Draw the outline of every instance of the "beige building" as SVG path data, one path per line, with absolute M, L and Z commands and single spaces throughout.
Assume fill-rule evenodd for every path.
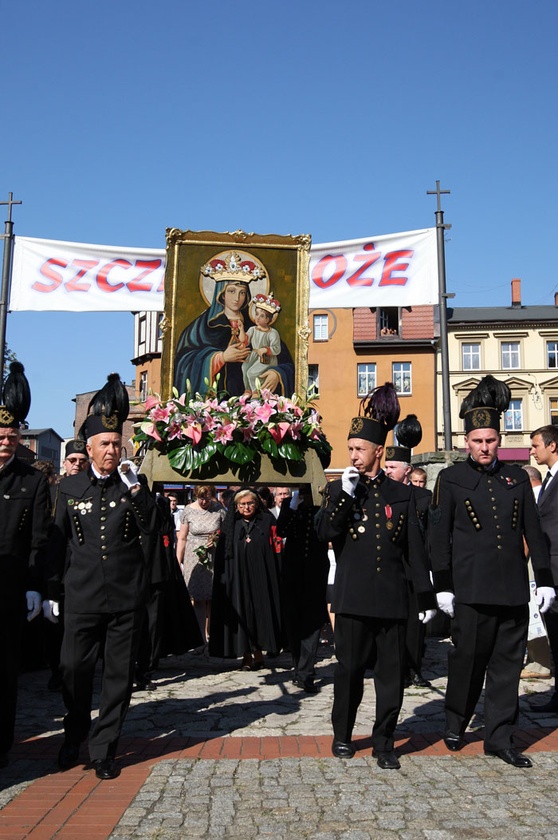
M 511 285 L 511 305 L 499 307 L 473 307 L 448 309 L 448 335 L 453 449 L 464 450 L 463 423 L 459 416 L 459 407 L 464 396 L 487 374 L 492 374 L 507 383 L 512 393 L 512 401 L 503 419 L 501 457 L 506 460 L 529 463 L 530 433 L 539 426 L 558 422 L 558 301 L 555 297 L 554 305 L 526 306 L 521 305 L 521 280 L 513 279 Z M 442 406 L 439 400 L 437 415 L 437 449 L 443 448 L 443 425 Z M 440 361 L 438 361 L 438 394 L 442 394 Z

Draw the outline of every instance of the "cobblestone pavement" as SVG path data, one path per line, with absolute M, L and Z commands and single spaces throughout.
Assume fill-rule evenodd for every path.
M 301 838 L 364 840 L 388 831 L 401 838 L 500 837 L 522 837 L 534 832 L 543 837 L 555 836 L 558 825 L 558 807 L 555 789 L 558 754 L 557 716 L 534 715 L 526 701 L 535 692 L 541 692 L 541 702 L 549 696 L 552 680 L 521 682 L 518 746 L 528 751 L 536 766 L 520 771 L 482 753 L 482 702 L 471 725 L 467 746 L 458 755 L 449 755 L 440 740 L 444 725 L 443 703 L 448 639 L 429 638 L 424 666 L 432 688 L 406 690 L 396 738 L 402 765 L 401 771 L 380 771 L 370 754 L 369 736 L 374 714 L 373 681 L 368 680 L 355 729 L 357 756 L 351 761 L 337 760 L 330 755 L 332 686 L 334 655 L 332 648 L 322 647 L 316 674 L 321 693 L 308 696 L 292 685 L 288 654 L 268 660 L 265 670 L 249 673 L 238 670 L 238 663 L 189 654 L 165 659 L 156 675 L 157 691 L 134 693 L 121 741 L 123 773 L 115 782 L 98 782 L 86 764 L 66 773 L 56 772 L 56 755 L 62 741 L 62 695 L 46 691 L 47 671 L 22 674 L 16 743 L 9 766 L 0 771 L 0 837 L 18 838 L 177 838 L 188 837 Z

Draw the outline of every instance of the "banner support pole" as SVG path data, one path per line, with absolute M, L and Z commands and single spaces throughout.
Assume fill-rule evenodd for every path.
M 9 301 L 9 293 L 11 280 L 13 241 L 14 238 L 13 233 L 12 210 L 12 205 L 21 205 L 23 201 L 13 201 L 13 192 L 9 192 L 8 202 L 2 201 L 0 205 L 8 205 L 8 218 L 5 223 L 5 231 L 2 237 L 4 239 L 3 258 L 2 276 L 0 296 L 0 369 L 3 380 L 5 360 L 7 316 Z

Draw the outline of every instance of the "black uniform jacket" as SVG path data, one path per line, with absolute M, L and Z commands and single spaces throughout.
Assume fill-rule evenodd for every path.
M 357 485 L 354 498 L 343 491 L 340 479 L 327 485 L 321 510 L 317 517 L 318 537 L 332 542 L 337 564 L 332 604 L 332 612 L 382 618 L 403 619 L 408 617 L 408 600 L 405 563 L 408 563 L 420 610 L 437 607 L 429 576 L 424 544 L 417 521 L 416 501 L 411 487 L 394 481 L 382 472 L 375 480 L 361 479 Z
M 434 492 L 429 524 L 430 555 L 436 591 L 454 591 L 457 603 L 518 606 L 529 602 L 528 571 L 524 548 L 523 536 L 528 546 L 538 586 L 553 586 L 548 553 L 541 529 L 531 486 L 527 474 L 520 467 L 497 462 L 487 471 L 470 459 L 440 471 Z
M 43 554 L 47 541 L 47 533 L 50 520 L 50 499 L 47 479 L 44 474 L 15 457 L 0 473 L 0 572 L 3 590 L 8 592 L 34 590 L 41 592 L 43 588 Z
M 552 479 L 548 486 L 538 500 L 538 511 L 542 528 L 550 555 L 551 567 L 555 585 L 558 585 L 558 476 Z
M 55 509 L 53 531 L 50 549 L 51 580 L 49 586 L 49 597 L 56 600 L 60 598 L 62 583 L 67 611 L 75 613 L 108 613 L 132 610 L 145 602 L 150 574 L 147 559 L 150 545 L 159 525 L 158 508 L 147 488 L 142 485 L 134 496 L 116 472 L 104 481 L 97 480 L 90 470 L 63 479 L 59 486 Z

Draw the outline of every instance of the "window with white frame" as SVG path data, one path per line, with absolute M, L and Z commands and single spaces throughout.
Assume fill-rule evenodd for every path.
M 326 314 L 313 315 L 313 335 L 314 341 L 327 341 L 329 336 L 328 321 L 328 315 Z
M 392 375 L 393 383 L 397 393 L 401 395 L 406 394 L 410 394 L 412 391 L 412 387 L 411 362 L 399 362 L 397 363 L 392 363 Z
M 319 393 L 319 365 L 315 364 L 308 364 L 308 391 L 311 396 L 317 396 Z
M 502 342 L 501 347 L 501 365 L 503 370 L 516 369 L 520 368 L 520 342 Z
M 479 342 L 467 342 L 462 344 L 462 368 L 464 371 L 473 370 L 481 370 L 481 347 Z
M 547 341 L 547 364 L 548 368 L 558 368 L 558 341 Z
M 145 402 L 147 398 L 148 394 L 148 375 L 147 371 L 140 372 L 140 381 L 139 385 L 140 401 Z
M 504 430 L 510 432 L 521 431 L 523 428 L 523 412 L 522 399 L 512 399 L 504 415 Z
M 558 398 L 550 398 L 549 405 L 550 403 L 550 424 L 558 426 Z
M 376 386 L 376 363 L 362 363 L 357 365 L 357 393 L 359 397 L 366 397 Z

